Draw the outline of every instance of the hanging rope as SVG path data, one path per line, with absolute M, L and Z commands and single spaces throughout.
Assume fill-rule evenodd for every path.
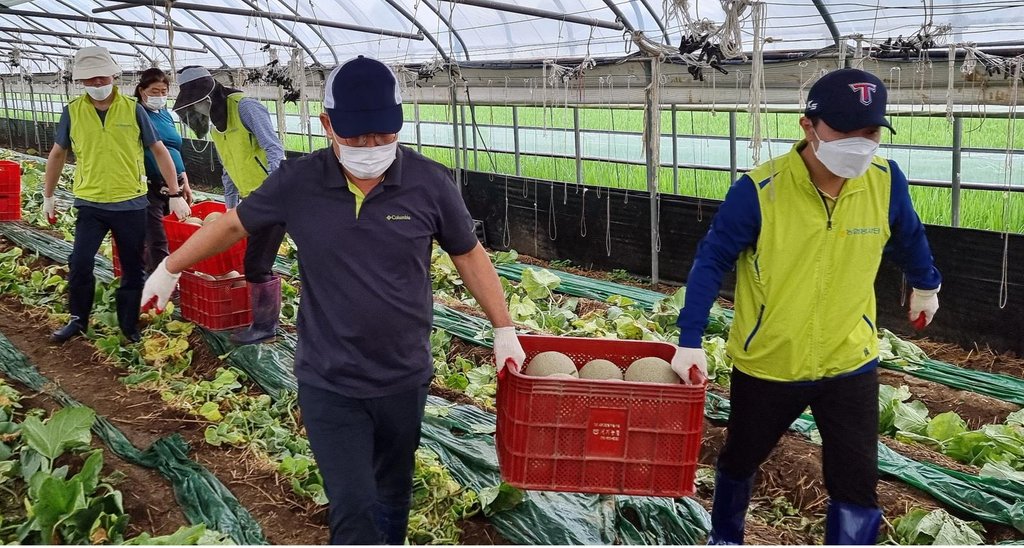
M 1010 231 L 1011 193 L 1011 188 L 1013 180 L 1013 150 L 1016 133 L 1015 129 L 1019 86 L 1021 75 L 1022 59 L 1018 58 L 1013 61 L 1012 82 L 1009 110 L 1009 120 L 1007 126 L 1007 141 L 1005 161 L 1005 176 L 1006 188 L 1003 193 L 1003 252 L 1001 264 L 1001 274 L 998 305 L 1000 309 L 1004 309 L 1008 304 L 1009 238 Z
M 753 6 L 753 54 L 751 70 L 749 103 L 748 108 L 752 122 L 750 147 L 753 152 L 753 160 L 755 164 L 759 164 L 762 141 L 761 113 L 762 109 L 764 82 L 764 62 L 763 53 L 765 41 L 763 35 L 767 19 L 765 6 L 764 2 L 755 2 Z

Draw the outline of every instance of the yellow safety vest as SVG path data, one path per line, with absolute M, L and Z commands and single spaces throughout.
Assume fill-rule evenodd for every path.
M 225 131 L 221 132 L 214 127 L 211 132 L 211 136 L 225 169 L 243 198 L 258 188 L 267 177 L 269 168 L 266 153 L 259 145 L 255 137 L 241 122 L 238 105 L 245 95 L 239 92 L 227 96 L 227 126 Z
M 144 154 L 139 126 L 136 116 L 136 101 L 133 97 L 121 95 L 116 85 L 113 90 L 114 99 L 102 122 L 88 95 L 79 96 L 68 105 L 71 145 L 77 161 L 72 192 L 78 198 L 99 203 L 114 203 L 137 198 L 146 194 L 147 188 L 144 176 Z
M 824 200 L 813 183 L 799 151 L 806 142 L 799 143 L 787 154 L 755 168 L 748 176 L 756 187 L 761 215 L 761 229 L 755 247 L 744 250 L 738 259 L 734 322 L 729 335 L 728 350 L 737 368 L 753 377 L 777 381 L 813 380 L 850 373 L 878 357 L 878 341 L 875 325 L 876 304 L 874 284 L 885 244 L 890 237 L 889 214 L 891 179 L 888 162 L 876 156 L 865 175 L 846 181 L 829 217 Z

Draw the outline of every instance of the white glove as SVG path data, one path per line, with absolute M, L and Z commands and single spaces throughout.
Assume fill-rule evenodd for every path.
M 914 288 L 911 295 L 909 310 L 909 320 L 917 330 L 922 330 L 931 323 L 933 318 L 939 307 L 938 299 L 937 295 L 941 286 L 931 290 L 925 290 Z
M 56 222 L 56 201 L 55 196 L 51 196 L 47 197 L 44 194 L 43 199 L 43 209 L 49 223 L 54 225 Z
M 515 365 L 515 369 L 519 370 L 522 366 L 525 360 L 525 353 L 516 335 L 514 327 L 511 326 L 507 327 L 494 328 L 493 346 L 495 362 L 497 371 L 501 371 L 506 365 L 507 359 L 512 359 Z
M 699 348 L 677 347 L 676 351 L 670 364 L 672 369 L 682 380 L 686 384 L 697 384 L 691 379 L 690 372 L 692 367 L 696 366 L 701 374 L 703 379 L 707 379 L 708 371 L 706 354 L 703 348 Z
M 156 312 L 161 314 L 168 302 L 172 293 L 176 286 L 181 273 L 173 274 L 169 272 L 166 266 L 167 258 L 164 259 L 149 276 L 144 286 L 141 301 L 143 310 L 146 310 L 155 304 Z
M 180 196 L 178 197 L 173 197 L 169 199 L 169 209 L 177 216 L 179 220 L 183 220 L 190 216 L 191 210 L 185 198 Z

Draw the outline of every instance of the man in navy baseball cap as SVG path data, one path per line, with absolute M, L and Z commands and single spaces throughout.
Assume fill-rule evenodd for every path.
M 857 69 L 841 69 L 829 73 L 821 77 L 812 87 L 809 92 L 807 106 L 804 113 L 808 118 L 820 118 L 833 129 L 844 133 L 871 126 L 883 126 L 896 133 L 891 124 L 885 117 L 887 98 L 887 91 L 881 80 L 871 73 Z
M 745 519 L 758 471 L 790 424 L 810 406 L 822 436 L 822 475 L 829 495 L 824 538 L 825 545 L 873 545 L 883 519 L 878 499 L 878 373 L 879 353 L 874 282 L 884 253 L 901 267 L 912 289 L 907 317 L 917 330 L 925 329 L 937 312 L 941 275 L 934 263 L 924 228 L 911 202 L 907 179 L 896 162 L 877 155 L 884 127 L 893 129 L 885 117 L 886 89 L 878 78 L 862 70 L 842 69 L 824 75 L 811 88 L 805 113 L 798 121 L 804 137 L 790 149 L 742 175 L 729 190 L 700 245 L 687 278 L 685 302 L 677 321 L 680 331 L 679 346 L 670 366 L 681 375 L 693 365 L 706 370 L 707 359 L 702 343 L 710 312 L 726 275 L 735 268 L 736 284 L 733 321 L 727 351 L 732 359 L 731 410 L 725 443 L 718 456 L 708 545 L 743 544 Z
M 326 81 L 324 107 L 330 119 L 335 135 L 344 138 L 350 138 L 368 134 L 396 134 L 402 129 L 403 115 L 401 90 L 391 69 L 379 61 L 360 55 L 345 62 L 333 70 Z

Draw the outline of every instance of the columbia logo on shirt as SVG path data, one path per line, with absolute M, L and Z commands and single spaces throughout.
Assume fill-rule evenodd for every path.
M 411 220 L 411 216 L 407 215 L 391 214 L 386 216 L 386 221 L 407 221 Z

